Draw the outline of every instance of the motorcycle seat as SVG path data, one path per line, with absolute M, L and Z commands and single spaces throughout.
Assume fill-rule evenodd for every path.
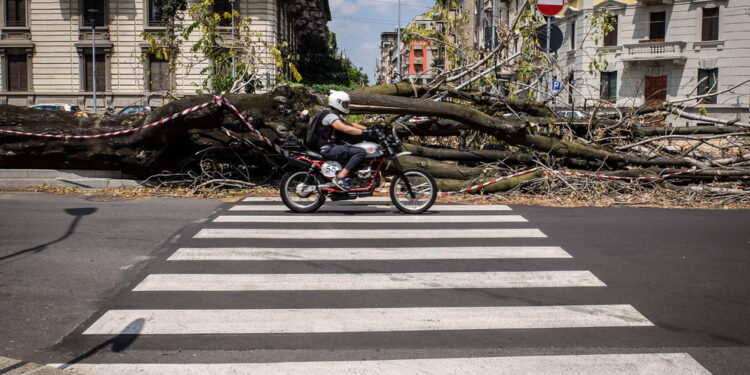
M 318 159 L 322 160 L 325 159 L 322 155 L 316 152 L 307 150 L 305 153 L 305 155 L 314 159 Z

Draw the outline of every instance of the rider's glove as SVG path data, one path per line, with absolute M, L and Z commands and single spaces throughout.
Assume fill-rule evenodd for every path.
M 377 140 L 377 132 L 373 129 L 367 128 L 369 129 L 366 129 L 362 130 L 362 136 L 367 140 Z

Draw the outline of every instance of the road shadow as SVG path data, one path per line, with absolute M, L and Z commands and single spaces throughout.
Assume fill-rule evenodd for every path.
M 145 319 L 140 318 L 133 321 L 126 326 L 120 334 L 105 341 L 96 346 L 84 353 L 60 366 L 58 367 L 61 369 L 66 369 L 90 357 L 99 352 L 111 344 L 111 351 L 117 353 L 121 352 L 128 348 L 139 336 L 145 324 Z
M 97 211 L 97 208 L 91 207 L 83 207 L 79 208 L 72 208 L 63 210 L 69 215 L 74 216 L 74 218 L 63 235 L 56 239 L 46 243 L 22 250 L 0 257 L 0 262 L 20 256 L 27 253 L 39 253 L 46 249 L 49 246 L 62 241 L 69 237 L 75 230 L 82 217 L 85 216 L 90 215 Z

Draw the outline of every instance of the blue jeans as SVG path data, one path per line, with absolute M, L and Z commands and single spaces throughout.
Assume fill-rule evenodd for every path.
M 348 145 L 335 145 L 325 145 L 321 147 L 320 154 L 327 159 L 338 161 L 346 161 L 344 168 L 350 171 L 358 165 L 366 157 L 366 151 L 361 148 Z

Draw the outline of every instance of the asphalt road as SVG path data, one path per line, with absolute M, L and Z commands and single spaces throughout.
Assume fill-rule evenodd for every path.
M 59 341 L 101 307 L 114 293 L 132 280 L 140 268 L 153 258 L 155 251 L 180 230 L 209 215 L 222 203 L 217 200 L 158 199 L 126 201 L 122 200 L 105 201 L 66 195 L 51 195 L 40 193 L 0 193 L 0 309 L 0 355 L 20 359 L 45 358 L 38 355 Z
M 750 211 L 645 209 L 639 208 L 556 208 L 513 206 L 512 210 L 484 211 L 469 207 L 461 211 L 438 210 L 427 216 L 436 222 L 356 223 L 362 215 L 401 217 L 384 208 L 320 214 L 318 220 L 299 222 L 283 211 L 232 211 L 236 204 L 194 201 L 87 202 L 77 198 L 11 194 L 0 195 L 2 239 L 0 243 L 0 315 L 0 355 L 50 363 L 135 364 L 139 363 L 188 364 L 401 360 L 454 358 L 568 358 L 578 362 L 595 355 L 682 353 L 713 374 L 750 374 L 750 274 Z M 441 233 L 425 240 L 398 234 L 379 240 L 320 238 L 279 234 L 276 238 L 224 238 L 227 234 L 258 237 L 272 229 L 330 231 L 343 228 L 363 230 L 407 230 L 413 233 Z M 490 313 L 502 315 L 519 307 L 544 309 L 551 306 L 580 306 L 585 323 L 566 327 L 564 312 L 534 328 L 536 309 L 526 310 L 499 326 L 486 327 L 473 320 L 482 308 L 498 308 Z M 439 317 L 448 308 L 459 309 L 466 318 L 455 327 L 409 330 L 409 316 L 391 323 L 407 327 L 402 330 L 389 329 L 388 312 L 422 308 Z M 166 260 L 187 248 L 248 248 L 290 249 L 282 258 L 266 255 L 261 259 L 200 259 Z M 497 247 L 534 248 L 562 251 L 566 256 L 487 256 L 435 256 L 437 248 Z M 289 320 L 282 327 L 299 325 L 298 331 L 287 333 L 253 327 L 240 314 L 273 311 L 272 319 L 285 320 L 284 310 L 306 309 L 306 319 Z M 363 252 L 350 259 L 306 259 L 301 249 L 397 248 L 400 259 Z M 180 322 L 182 311 L 235 311 L 223 320 L 237 319 L 237 326 L 213 326 L 202 314 L 197 318 L 203 332 L 190 325 L 169 332 L 171 320 Z M 333 308 L 339 313 L 383 309 L 386 318 L 357 323 L 354 332 L 314 314 L 318 309 L 330 314 Z M 491 283 L 499 273 L 549 272 L 543 288 L 537 275 L 509 286 L 476 287 L 477 283 Z M 626 306 L 622 312 L 603 314 L 616 320 L 589 326 L 588 306 Z M 190 281 L 194 276 L 271 277 L 244 284 L 236 281 Z M 439 275 L 414 287 L 372 286 L 410 282 L 411 273 Z M 349 276 L 387 276 L 362 288 L 342 282 Z M 284 288 L 277 276 L 290 273 L 310 281 Z M 120 325 L 107 321 L 112 313 L 138 311 L 149 318 L 126 316 Z M 553 278 L 573 272 L 583 273 L 569 285 L 553 285 Z M 246 215 L 263 216 L 250 222 L 215 222 L 219 216 L 235 218 Z M 451 277 L 478 275 L 465 286 L 447 286 Z M 511 234 L 538 228 L 545 237 L 514 238 Z M 317 332 L 306 332 L 305 320 L 330 327 Z M 477 231 L 477 238 L 456 238 L 459 229 Z M 154 310 L 173 310 L 162 324 Z M 171 283 L 149 279 L 156 276 L 179 277 Z M 333 278 L 334 287 L 325 287 L 319 276 Z M 268 286 L 259 290 L 242 289 L 265 281 Z M 353 218 L 342 223 L 330 222 L 343 215 Z M 509 233 L 507 238 L 487 238 L 503 231 Z M 105 328 L 117 333 L 129 330 L 138 334 L 106 334 Z M 420 256 L 418 247 L 431 247 L 426 256 Z M 590 279 L 603 285 L 577 285 Z M 164 332 L 148 331 L 163 325 Z M 507 219 L 518 215 L 526 221 Z

